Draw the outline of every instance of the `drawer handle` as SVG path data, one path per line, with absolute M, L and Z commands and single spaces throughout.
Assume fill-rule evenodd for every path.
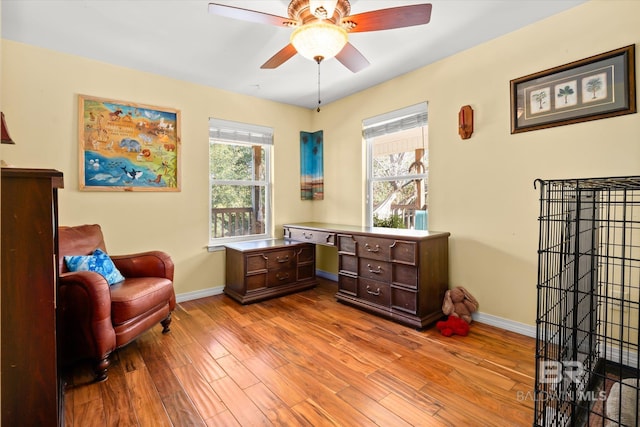
M 370 247 L 370 246 L 367 242 L 365 245 L 366 250 L 369 252 L 375 253 L 379 252 L 380 248 L 380 247 L 377 243 L 375 247 L 375 248 Z
M 281 258 L 278 256 L 276 259 L 278 263 L 285 263 L 289 261 L 289 255 L 285 256 L 287 257 Z
M 371 268 L 371 264 L 367 264 L 368 271 L 371 273 L 377 274 L 381 274 L 382 272 L 381 266 L 378 266 L 376 271 Z
M 376 288 L 378 289 L 375 291 L 371 291 L 371 289 L 369 285 L 367 285 L 367 287 L 366 292 L 371 295 L 378 296 L 380 295 L 380 288 Z
M 306 232 L 303 232 L 303 237 L 308 240 L 312 239 L 313 238 L 313 234 L 311 233 L 307 234 Z
M 277 275 L 276 273 L 276 278 L 281 281 L 289 279 L 289 273 L 282 275 L 278 273 Z

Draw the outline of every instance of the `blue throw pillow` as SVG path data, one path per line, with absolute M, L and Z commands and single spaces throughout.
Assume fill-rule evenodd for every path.
M 91 271 L 96 272 L 104 276 L 110 286 L 125 279 L 116 267 L 110 257 L 106 253 L 99 249 L 96 249 L 92 255 L 84 256 L 65 256 L 64 259 L 68 269 L 73 272 L 78 271 Z

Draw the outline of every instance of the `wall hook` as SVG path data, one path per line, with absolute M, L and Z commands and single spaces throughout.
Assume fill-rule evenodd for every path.
M 460 108 L 458 119 L 458 132 L 460 136 L 463 140 L 470 138 L 473 132 L 474 128 L 473 121 L 473 110 L 470 105 L 466 105 Z

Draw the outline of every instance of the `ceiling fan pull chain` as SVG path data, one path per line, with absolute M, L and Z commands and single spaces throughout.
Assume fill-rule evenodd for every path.
M 318 103 L 317 112 L 320 112 L 321 97 L 320 94 L 320 75 L 321 77 L 320 69 L 320 64 L 323 58 L 324 57 L 318 56 L 315 58 L 318 65 Z

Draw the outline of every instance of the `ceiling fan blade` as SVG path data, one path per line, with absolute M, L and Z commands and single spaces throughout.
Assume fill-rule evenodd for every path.
M 369 66 L 369 62 L 362 54 L 359 50 L 355 48 L 352 44 L 348 42 L 341 51 L 337 54 L 335 58 L 351 71 L 356 73 Z
M 356 26 L 348 30 L 350 32 L 362 32 L 375 31 L 399 28 L 421 25 L 429 23 L 431 15 L 432 5 L 428 4 L 411 5 L 371 11 L 349 16 L 342 19 L 342 23 L 347 23 L 346 28 L 349 28 L 348 22 L 354 23 Z
M 213 3 L 209 3 L 208 8 L 208 12 L 212 14 L 250 22 L 279 26 L 289 27 L 297 23 L 288 18 L 250 10 Z
M 292 44 L 289 44 L 283 48 L 263 64 L 260 68 L 263 69 L 272 69 L 276 68 L 281 65 L 295 55 L 297 52 L 295 48 Z

